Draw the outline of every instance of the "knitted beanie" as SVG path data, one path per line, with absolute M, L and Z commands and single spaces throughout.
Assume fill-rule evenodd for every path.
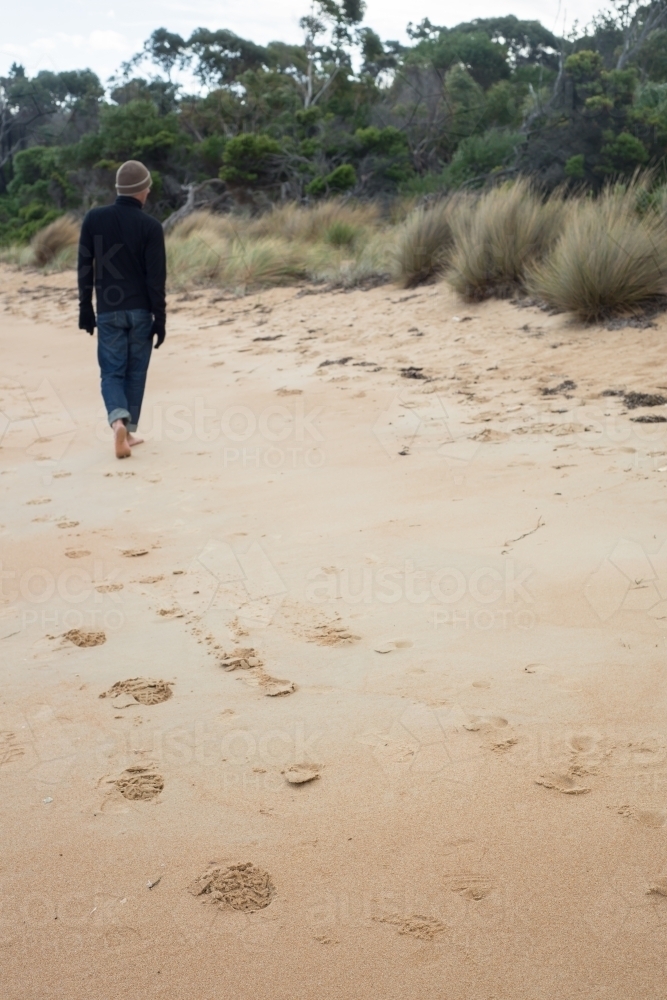
M 130 160 L 121 165 L 117 171 L 116 176 L 116 190 L 119 195 L 132 196 L 139 194 L 151 186 L 151 175 L 149 170 L 140 161 Z

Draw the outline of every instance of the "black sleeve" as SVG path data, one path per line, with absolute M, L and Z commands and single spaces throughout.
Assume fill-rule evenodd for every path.
M 164 322 L 166 317 L 166 254 L 163 227 L 159 224 L 151 226 L 149 234 L 144 247 L 144 262 L 148 295 L 151 305 L 151 312 L 156 320 Z
M 94 251 L 93 240 L 89 222 L 89 217 L 87 214 L 83 222 L 80 235 L 77 266 L 79 302 L 80 306 L 92 305 L 92 301 L 94 285 Z

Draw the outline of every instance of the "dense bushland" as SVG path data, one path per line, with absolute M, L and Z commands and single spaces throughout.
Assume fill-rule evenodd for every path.
M 186 205 L 222 212 L 259 213 L 280 202 L 310 203 L 346 195 L 386 203 L 397 197 L 474 190 L 521 174 L 538 181 L 543 191 L 562 186 L 600 191 L 609 180 L 631 177 L 638 168 L 652 167 L 657 184 L 663 178 L 667 138 L 667 6 L 664 0 L 624 4 L 599 17 L 576 38 L 561 39 L 537 22 L 510 17 L 480 19 L 448 29 L 425 20 L 408 28 L 410 45 L 384 41 L 365 23 L 362 0 L 316 0 L 302 21 L 303 43 L 258 45 L 225 29 L 198 28 L 186 39 L 163 28 L 155 30 L 140 52 L 103 85 L 91 70 L 58 73 L 42 71 L 30 79 L 18 64 L 0 81 L 0 244 L 27 244 L 37 231 L 67 212 L 79 213 L 112 197 L 114 170 L 126 158 L 141 158 L 155 177 L 149 209 L 162 219 Z

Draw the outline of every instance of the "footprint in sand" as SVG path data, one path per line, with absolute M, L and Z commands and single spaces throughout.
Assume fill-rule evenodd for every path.
M 298 637 L 322 646 L 335 646 L 351 644 L 359 640 L 360 636 L 356 635 L 343 623 L 338 615 L 327 616 L 325 612 L 313 614 L 313 608 L 294 603 L 284 601 L 281 607 L 281 616 L 291 629 Z
M 296 691 L 296 684 L 293 682 L 272 677 L 268 674 L 262 673 L 259 678 L 259 683 L 266 697 L 278 697 L 290 694 Z
M 0 766 L 11 763 L 17 760 L 25 754 L 25 749 L 18 739 L 15 733 L 10 731 L 0 732 Z
M 537 779 L 535 779 L 535 783 L 548 789 L 552 789 L 567 795 L 580 795 L 585 794 L 591 791 L 590 787 L 585 786 L 580 783 L 575 776 L 569 773 L 563 774 L 556 774 L 541 776 Z
M 100 593 L 111 593 L 119 591 L 123 589 L 124 585 L 121 583 L 113 583 L 109 584 L 103 584 L 95 587 L 95 590 Z
M 463 898 L 478 901 L 490 895 L 495 887 L 494 883 L 486 876 L 473 873 L 460 873 L 462 874 L 450 875 L 445 876 L 445 883 L 450 890 Z
M 295 785 L 299 785 L 311 782 L 320 778 L 321 774 L 321 765 L 304 763 L 299 764 L 293 764 L 282 772 L 288 783 Z
M 89 550 L 83 550 L 85 549 L 78 550 L 74 549 L 70 549 L 65 551 L 65 556 L 71 559 L 76 559 L 83 558 L 91 554 Z
M 400 935 L 407 935 L 422 941 L 433 941 L 437 935 L 448 931 L 447 925 L 435 918 L 419 915 L 414 915 L 407 917 L 401 917 L 396 915 L 381 917 L 372 917 L 376 922 L 394 925 Z
M 127 549 L 121 550 L 121 554 L 125 557 L 132 558 L 140 557 L 148 554 L 148 549 L 143 548 L 137 548 L 133 549 Z
M 240 670 L 247 672 L 248 683 L 262 688 L 265 695 L 269 697 L 276 697 L 291 694 L 296 690 L 296 684 L 288 680 L 279 679 L 271 676 L 263 668 L 263 662 L 253 648 L 242 647 L 236 649 L 230 654 L 223 654 L 219 662 L 223 669 L 229 672 Z
M 138 677 L 117 682 L 107 691 L 99 695 L 100 699 L 109 697 L 117 700 L 123 696 L 128 700 L 123 704 L 112 702 L 115 708 L 128 707 L 132 704 L 141 704 L 147 706 L 158 704 L 171 698 L 173 682 Z
M 36 498 L 32 500 L 27 501 L 25 505 L 37 505 L 46 504 L 51 502 L 51 498 L 47 497 L 43 497 L 39 498 Z
M 471 440 L 486 443 L 499 443 L 509 440 L 510 434 L 490 428 L 486 428 L 472 437 Z
M 275 895 L 276 891 L 268 872 L 254 865 L 250 862 L 226 867 L 214 865 L 198 878 L 190 887 L 190 892 L 198 896 L 206 896 L 205 900 L 217 905 L 223 909 L 230 909 L 245 912 L 253 912 L 268 907 Z
M 481 732 L 487 747 L 494 752 L 501 753 L 509 750 L 518 743 L 518 739 L 511 728 L 507 719 L 499 716 L 487 716 L 479 717 L 473 716 L 468 723 L 463 723 L 463 728 L 471 732 Z
M 618 813 L 624 817 L 633 819 L 642 825 L 655 829 L 662 828 L 667 820 L 666 814 L 660 810 L 647 810 L 635 809 L 627 805 L 618 808 Z
M 61 529 L 68 529 L 73 528 L 79 525 L 79 521 L 72 521 L 64 520 L 57 523 L 57 527 Z
M 411 648 L 413 645 L 412 641 L 408 639 L 390 639 L 388 640 L 382 641 L 373 646 L 374 651 L 382 654 L 386 654 L 396 650 Z
M 324 646 L 336 646 L 350 644 L 360 639 L 361 637 L 352 633 L 347 627 L 340 625 L 336 623 L 317 626 L 307 631 L 306 636 L 308 641 Z
M 164 779 L 151 765 L 136 765 L 128 768 L 113 783 L 123 796 L 127 800 L 147 801 L 157 797 L 164 788 Z
M 665 897 L 667 897 L 667 876 L 658 876 L 649 886 L 647 893 L 649 895 L 655 895 Z
M 97 646 L 106 643 L 106 635 L 104 631 L 100 631 L 72 629 L 62 635 L 62 639 L 66 640 L 75 645 L 84 648 Z

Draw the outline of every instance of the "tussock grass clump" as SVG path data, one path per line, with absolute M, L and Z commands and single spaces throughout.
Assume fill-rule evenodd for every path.
M 480 300 L 491 296 L 508 297 L 524 286 L 528 269 L 544 258 L 561 234 L 568 213 L 563 199 L 557 193 L 544 202 L 525 179 L 513 184 L 494 188 L 452 215 L 454 246 L 448 280 L 461 295 L 470 300 Z
M 576 212 L 571 213 L 568 224 L 550 255 L 534 269 L 529 281 L 529 288 L 553 307 L 572 312 L 584 321 L 595 321 L 617 313 L 629 312 L 667 293 L 667 230 L 659 212 L 652 210 L 640 217 L 636 210 L 636 192 L 631 188 L 624 190 L 608 189 L 596 200 L 579 201 Z
M 67 259 L 78 245 L 80 228 L 76 221 L 68 216 L 62 216 L 36 233 L 31 242 L 33 264 L 44 267 L 58 260 Z
M 413 210 L 403 223 L 397 235 L 394 247 L 393 272 L 396 281 L 404 287 L 414 287 L 442 273 L 450 258 L 454 244 L 454 236 L 452 224 L 454 214 L 463 207 L 463 199 L 454 197 L 430 207 L 421 207 Z

